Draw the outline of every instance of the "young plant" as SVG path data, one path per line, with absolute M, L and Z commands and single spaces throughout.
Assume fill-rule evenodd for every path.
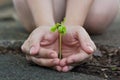
M 57 23 L 53 26 L 51 28 L 52 33 L 53 32 L 58 31 L 59 35 L 59 49 L 58 58 L 61 59 L 62 59 L 62 36 L 66 33 L 67 29 L 66 31 L 66 26 L 64 25 L 65 21 L 65 17 L 64 19 L 61 23 Z

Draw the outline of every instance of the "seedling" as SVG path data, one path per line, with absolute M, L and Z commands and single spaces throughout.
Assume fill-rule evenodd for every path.
M 58 31 L 59 35 L 59 49 L 58 58 L 61 59 L 62 59 L 62 37 L 66 32 L 66 26 L 64 25 L 65 21 L 65 17 L 64 19 L 61 23 L 57 23 L 53 26 L 51 28 L 52 33 L 53 32 Z

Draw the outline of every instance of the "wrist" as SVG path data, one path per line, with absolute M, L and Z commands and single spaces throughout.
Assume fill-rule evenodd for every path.
M 79 21 L 81 20 L 70 19 L 66 19 L 65 24 L 65 25 L 70 26 L 83 26 L 84 22 Z
M 45 26 L 50 26 L 50 27 L 56 24 L 55 23 L 54 21 L 42 21 L 38 23 L 37 22 L 36 27 Z

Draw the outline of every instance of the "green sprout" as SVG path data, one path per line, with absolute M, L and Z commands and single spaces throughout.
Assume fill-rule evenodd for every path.
M 65 22 L 65 17 L 64 19 L 61 23 L 57 23 L 53 26 L 51 27 L 51 31 L 54 32 L 58 31 L 59 35 L 59 49 L 58 58 L 62 59 L 62 36 L 67 32 L 66 27 L 64 24 Z

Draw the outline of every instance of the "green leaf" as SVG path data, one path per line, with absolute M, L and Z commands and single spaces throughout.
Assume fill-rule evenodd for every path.
M 55 26 L 51 27 L 51 32 L 55 32 L 57 29 L 58 28 L 54 25 Z
M 64 34 L 68 31 L 66 31 L 66 26 L 64 24 L 66 20 L 65 21 L 65 17 L 64 20 L 60 23 L 56 23 L 52 28 L 51 26 L 51 31 L 54 32 L 55 32 L 57 29 L 59 33 Z
M 62 25 L 60 23 L 56 23 L 55 26 L 58 28 L 56 29 L 60 28 L 58 27 Z
M 62 25 L 58 28 L 58 32 L 62 34 L 65 34 L 66 32 L 66 27 L 63 25 Z

